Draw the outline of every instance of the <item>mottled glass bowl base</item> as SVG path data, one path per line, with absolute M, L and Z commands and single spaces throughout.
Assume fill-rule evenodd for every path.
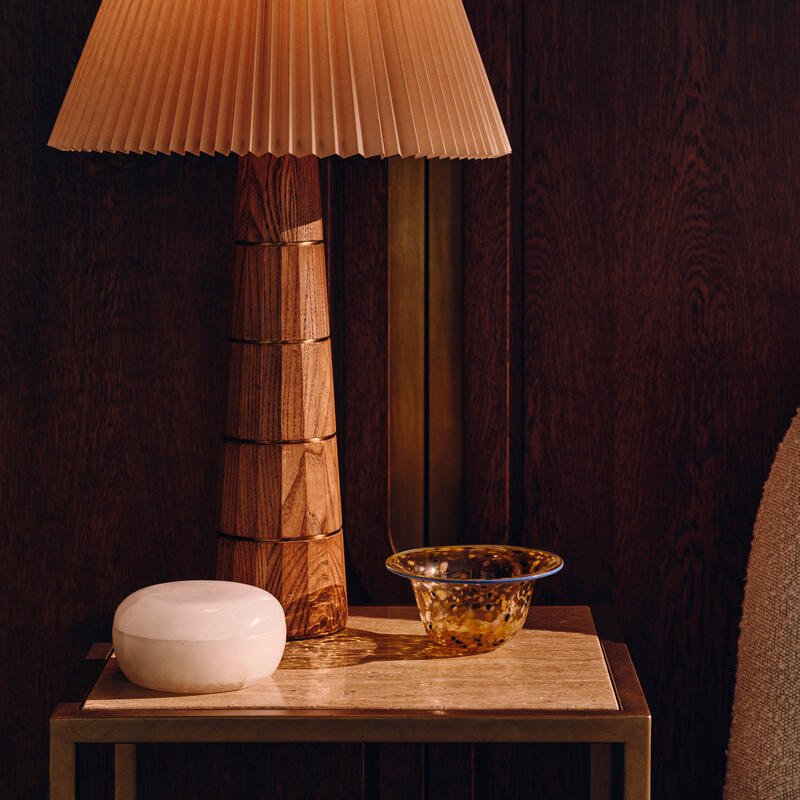
M 462 545 L 460 546 L 421 548 L 396 554 L 387 560 L 386 567 L 394 573 L 410 579 L 422 622 L 429 637 L 448 653 L 470 654 L 489 651 L 510 640 L 522 627 L 527 616 L 535 580 L 558 571 L 564 564 L 560 557 L 546 551 L 498 545 Z
M 412 585 L 422 621 L 430 638 L 450 652 L 473 653 L 491 650 L 512 638 L 524 624 L 531 598 L 533 586 L 532 582 L 482 585 L 437 583 L 414 580 Z

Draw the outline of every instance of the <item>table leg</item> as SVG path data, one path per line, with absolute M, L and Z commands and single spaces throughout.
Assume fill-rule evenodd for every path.
M 590 800 L 611 800 L 612 774 L 612 743 L 601 742 L 590 744 Z
M 137 775 L 136 752 L 136 744 L 130 743 L 114 744 L 114 800 L 136 800 L 137 789 L 136 782 Z
M 59 733 L 57 728 L 51 725 L 50 732 L 50 779 L 49 796 L 50 800 L 75 800 L 75 743 Z
M 650 800 L 650 736 L 648 727 L 647 731 L 635 739 L 624 742 L 624 800 Z

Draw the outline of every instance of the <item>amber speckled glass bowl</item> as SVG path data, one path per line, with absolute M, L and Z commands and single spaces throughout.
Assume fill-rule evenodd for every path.
M 419 548 L 396 553 L 385 561 L 387 569 L 394 574 L 410 579 L 422 622 L 429 637 L 449 652 L 467 654 L 492 650 L 512 638 L 524 624 L 531 599 L 534 580 L 557 573 L 564 565 L 562 557 L 543 550 L 501 545 L 460 545 Z

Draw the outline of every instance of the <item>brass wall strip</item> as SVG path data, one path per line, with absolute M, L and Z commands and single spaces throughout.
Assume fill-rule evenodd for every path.
M 388 164 L 388 248 L 389 270 L 389 348 L 390 534 L 392 547 L 401 550 L 422 546 L 425 538 L 425 226 L 425 160 L 391 158 Z
M 246 439 L 225 435 L 222 436 L 223 440 L 234 443 L 256 445 L 286 445 L 301 444 L 320 443 L 331 439 L 335 437 L 336 433 L 334 433 L 321 437 L 308 438 L 304 439 L 282 440 L 260 440 Z
M 331 336 L 305 339 L 285 340 L 269 339 L 257 340 L 229 337 L 229 342 L 234 343 L 260 345 L 282 345 L 307 344 L 323 342 L 329 340 Z
M 235 540 L 258 542 L 270 542 L 289 543 L 316 540 L 328 538 L 342 533 L 343 528 L 340 528 L 335 531 L 328 533 L 320 534 L 312 536 L 291 538 L 265 538 L 243 537 L 237 536 L 216 530 L 218 535 L 228 539 Z
M 428 545 L 457 543 L 464 540 L 463 523 L 462 471 L 463 423 L 462 399 L 463 325 L 461 178 L 461 162 L 436 159 L 428 162 L 428 397 Z M 472 537 L 467 533 L 466 540 L 471 541 Z
M 244 240 L 236 240 L 235 244 L 238 246 L 255 247 L 282 247 L 305 246 L 310 246 L 324 244 L 324 240 L 314 240 L 291 242 L 252 242 Z

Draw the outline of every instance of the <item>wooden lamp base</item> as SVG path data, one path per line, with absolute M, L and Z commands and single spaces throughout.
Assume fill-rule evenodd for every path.
M 255 585 L 265 589 L 279 599 L 286 613 L 287 635 L 292 639 L 316 637 L 341 630 L 347 622 L 347 604 L 343 541 L 342 531 L 328 537 L 308 540 L 273 542 L 220 537 L 218 548 L 218 577 Z
M 286 610 L 288 638 L 316 637 L 340 630 L 348 621 L 325 263 L 317 158 L 247 156 L 240 158 L 237 198 L 233 312 L 227 406 L 217 523 L 219 536 L 217 578 L 258 585 L 275 595 Z

